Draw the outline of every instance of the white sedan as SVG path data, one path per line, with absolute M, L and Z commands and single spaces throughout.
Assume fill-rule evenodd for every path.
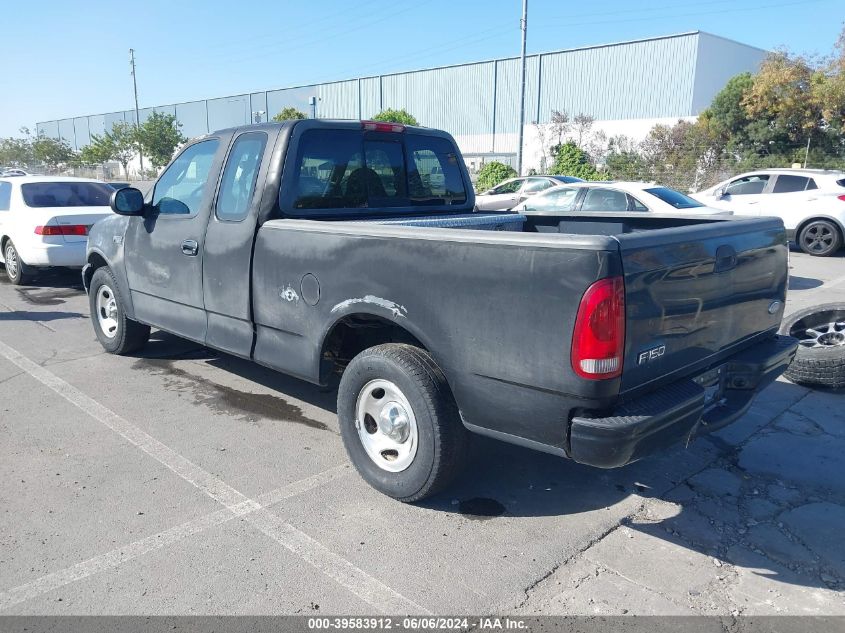
M 731 210 L 740 215 L 773 216 L 782 219 L 789 239 L 793 241 L 806 253 L 816 256 L 831 256 L 845 244 L 845 172 L 839 171 L 804 169 L 766 169 L 742 174 L 693 195 L 698 200 L 713 207 Z
M 81 268 L 85 262 L 88 231 L 95 222 L 112 213 L 109 204 L 113 188 L 100 181 L 67 177 L 29 176 L 18 176 L 11 178 L 0 177 L 0 262 L 4 263 L 8 278 L 15 284 L 27 284 L 39 268 L 52 266 Z
M 640 212 L 669 213 L 689 212 L 701 215 L 731 214 L 732 212 L 709 207 L 677 191 L 651 183 L 631 182 L 599 181 L 568 184 L 555 187 L 538 194 L 515 207 L 513 211 L 523 213 L 550 213 L 571 212 L 580 214 L 599 213 Z

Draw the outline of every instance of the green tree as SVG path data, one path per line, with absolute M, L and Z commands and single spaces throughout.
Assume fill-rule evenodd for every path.
M 53 138 L 42 134 L 32 141 L 32 154 L 34 161 L 52 167 L 73 162 L 76 157 L 75 151 L 63 140 Z
M 414 126 L 418 126 L 419 123 L 415 117 L 403 109 L 398 110 L 392 109 L 386 109 L 374 116 L 371 120 L 382 122 L 388 122 Z
M 278 122 L 289 120 L 298 120 L 307 118 L 306 114 L 291 106 L 288 106 L 272 117 L 272 120 Z
M 174 115 L 158 112 L 154 112 L 137 128 L 137 141 L 145 156 L 148 157 L 153 166 L 158 169 L 169 163 L 176 148 L 187 140 L 180 130 L 181 125 Z
M 487 191 L 503 181 L 517 176 L 517 172 L 510 166 L 497 161 L 492 161 L 484 165 L 478 173 L 476 184 L 476 190 L 479 192 Z
M 81 150 L 81 160 L 88 164 L 97 164 L 113 160 L 119 162 L 123 168 L 125 174 L 128 178 L 128 164 L 138 153 L 138 134 L 134 125 L 126 122 L 119 122 L 114 124 L 111 130 L 106 132 L 102 135 L 91 134 L 91 142 Z
M 602 177 L 591 162 L 588 154 L 582 150 L 573 142 L 570 141 L 552 148 L 555 158 L 550 174 L 574 176 L 586 180 L 598 180 Z
M 22 167 L 34 163 L 33 151 L 31 139 L 26 136 L 22 138 L 11 137 L 0 139 L 0 165 Z M 20 130 L 28 135 L 28 130 Z

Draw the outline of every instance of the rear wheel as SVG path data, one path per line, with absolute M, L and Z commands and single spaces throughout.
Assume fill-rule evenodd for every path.
M 27 285 L 34 275 L 33 269 L 23 262 L 12 241 L 8 240 L 4 248 L 4 256 L 6 273 L 12 284 L 19 285 Z
M 106 351 L 115 354 L 128 354 L 144 348 L 149 338 L 151 328 L 126 317 L 124 302 L 114 278 L 109 268 L 103 267 L 94 271 L 89 288 L 89 299 L 91 319 L 97 338 Z
M 840 230 L 834 222 L 828 220 L 818 219 L 810 222 L 802 228 L 798 236 L 798 244 L 802 251 L 811 255 L 822 257 L 833 255 L 842 245 L 842 235 Z
M 793 361 L 785 372 L 785 376 L 795 383 L 833 388 L 845 388 L 845 303 L 833 303 L 818 306 L 797 312 L 784 319 L 781 332 L 799 340 L 799 346 Z
M 343 442 L 351 460 L 362 477 L 380 492 L 404 502 L 419 501 L 441 490 L 451 482 L 466 461 L 467 433 L 461 422 L 456 405 L 444 375 L 427 352 L 417 347 L 403 344 L 385 344 L 368 349 L 356 356 L 347 367 L 341 379 L 338 394 L 338 415 Z

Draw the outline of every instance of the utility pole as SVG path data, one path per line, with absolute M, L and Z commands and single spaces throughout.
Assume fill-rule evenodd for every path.
M 131 72 L 133 82 L 135 109 L 135 118 L 136 134 L 139 130 L 140 126 L 139 113 L 138 96 L 136 76 L 136 69 L 134 53 L 134 49 L 129 48 Z M 140 168 L 143 177 L 143 156 L 139 143 L 139 156 Z
M 522 176 L 524 126 L 525 112 L 526 72 L 526 51 L 527 29 L 527 8 L 528 0 L 523 0 L 522 17 L 520 22 L 521 36 L 521 61 L 520 84 L 520 101 L 518 137 L 517 168 L 518 175 Z

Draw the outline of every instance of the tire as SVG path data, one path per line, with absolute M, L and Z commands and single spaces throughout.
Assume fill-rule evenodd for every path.
M 142 349 L 149 340 L 150 327 L 127 318 L 125 311 L 125 303 L 112 273 L 108 267 L 101 267 L 94 272 L 89 288 L 89 302 L 92 324 L 99 342 L 108 353 L 123 355 Z
M 444 375 L 428 353 L 415 346 L 403 344 L 384 344 L 363 351 L 350 362 L 340 380 L 337 411 L 343 442 L 350 459 L 364 480 L 377 490 L 401 502 L 416 502 L 435 494 L 451 483 L 466 461 L 468 434 L 461 422 L 457 407 Z M 392 437 L 386 431 L 394 433 Z
M 34 270 L 22 261 L 12 241 L 8 239 L 4 247 L 4 255 L 6 274 L 12 284 L 17 285 L 26 285 L 31 281 L 34 276 Z
M 826 257 L 833 255 L 841 248 L 843 242 L 841 229 L 833 221 L 821 219 L 811 221 L 801 229 L 797 237 L 798 246 L 804 252 L 813 256 Z
M 785 318 L 781 328 L 781 333 L 797 338 L 800 343 L 793 361 L 784 374 L 790 380 L 798 384 L 813 386 L 822 386 L 835 389 L 845 388 L 845 303 L 832 303 L 817 306 L 797 312 Z

